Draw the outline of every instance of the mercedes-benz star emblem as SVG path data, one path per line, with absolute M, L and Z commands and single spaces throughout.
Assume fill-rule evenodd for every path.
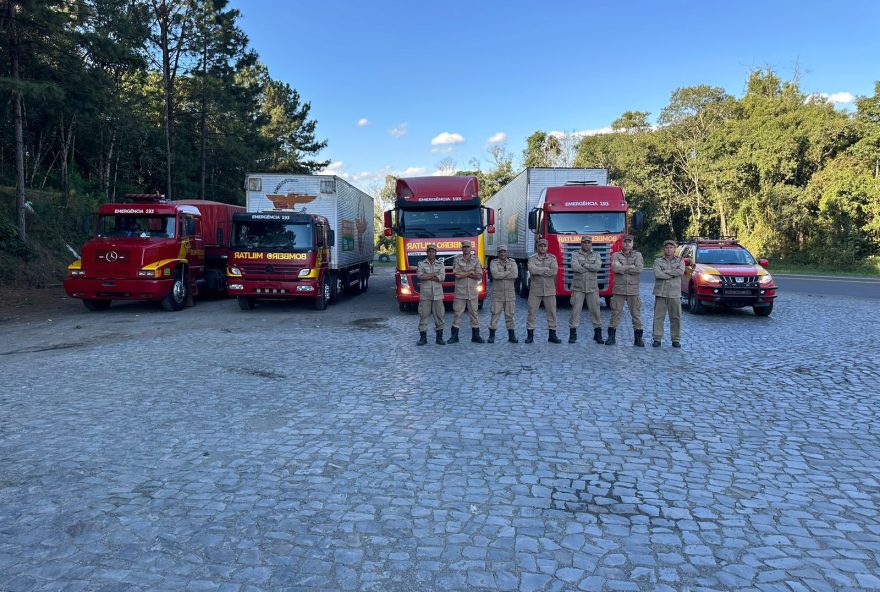
M 111 251 L 107 253 L 105 257 L 106 261 L 111 262 L 115 262 L 118 260 L 119 256 L 117 252 L 115 251 Z

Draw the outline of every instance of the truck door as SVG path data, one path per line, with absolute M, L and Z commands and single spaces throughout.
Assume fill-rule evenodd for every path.
M 204 245 L 201 227 L 202 218 L 188 214 L 183 214 L 182 217 L 181 233 L 183 257 L 187 259 L 190 269 L 190 277 L 196 279 L 202 275 L 204 267 Z

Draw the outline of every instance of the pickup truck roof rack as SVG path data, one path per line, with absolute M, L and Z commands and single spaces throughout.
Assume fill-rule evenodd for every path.
M 685 242 L 709 243 L 724 244 L 739 244 L 736 236 L 716 236 L 708 237 L 692 236 L 686 238 Z

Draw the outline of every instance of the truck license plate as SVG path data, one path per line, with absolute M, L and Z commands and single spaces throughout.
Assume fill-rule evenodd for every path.
M 750 295 L 752 294 L 751 290 L 745 289 L 729 289 L 725 291 L 726 296 L 727 295 L 739 296 L 746 295 Z

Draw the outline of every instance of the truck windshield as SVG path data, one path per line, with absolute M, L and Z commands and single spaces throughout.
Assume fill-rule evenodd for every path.
M 548 233 L 555 234 L 587 234 L 620 233 L 625 232 L 625 212 L 559 212 L 548 214 Z
M 101 215 L 98 220 L 97 231 L 97 237 L 128 237 L 151 238 L 173 238 L 176 234 L 176 220 L 174 216 L 149 216 L 127 215 Z
M 755 261 L 749 252 L 742 248 L 711 248 L 707 249 L 697 249 L 696 262 L 713 265 L 723 264 L 728 265 L 754 265 Z
M 244 249 L 263 249 L 297 251 L 307 251 L 312 249 L 313 243 L 313 229 L 310 223 L 286 223 L 274 221 L 254 220 L 252 221 L 239 221 L 234 224 L 232 244 L 233 248 Z
M 424 209 L 412 210 L 400 210 L 398 220 L 398 235 L 409 238 L 464 237 L 475 236 L 481 232 L 481 210 L 477 207 L 462 209 L 446 209 L 428 210 Z

